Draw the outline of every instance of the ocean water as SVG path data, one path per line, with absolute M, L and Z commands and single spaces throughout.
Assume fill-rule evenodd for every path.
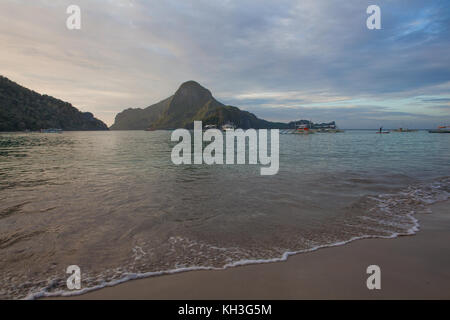
M 169 131 L 67 132 L 62 134 L 16 133 L 0 133 L 0 298 L 33 298 L 42 296 L 75 294 L 136 278 L 186 270 L 224 268 L 244 264 L 285 260 L 288 255 L 346 243 L 355 239 L 370 237 L 391 237 L 413 234 L 421 227 L 414 214 L 429 211 L 429 204 L 448 199 L 450 192 L 450 134 L 430 134 L 426 131 L 380 135 L 372 131 L 349 131 L 340 134 L 280 135 L 280 170 L 276 176 L 260 176 L 260 165 L 173 165 L 170 158 L 172 144 Z M 66 267 L 77 264 L 81 269 L 82 291 L 74 292 L 66 290 Z

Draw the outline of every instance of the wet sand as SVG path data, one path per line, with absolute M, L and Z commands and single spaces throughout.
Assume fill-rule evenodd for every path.
M 83 295 L 69 297 L 69 299 L 450 299 L 450 200 L 432 205 L 433 214 L 422 214 L 415 216 L 420 220 L 421 229 L 415 236 L 405 236 L 394 239 L 375 239 L 359 240 L 343 246 L 323 249 L 314 252 L 292 256 L 285 262 L 242 266 L 218 271 L 194 271 L 130 281 L 116 286 L 90 292 Z M 368 290 L 366 286 L 367 275 L 366 268 L 373 264 L 381 267 L 381 290 Z

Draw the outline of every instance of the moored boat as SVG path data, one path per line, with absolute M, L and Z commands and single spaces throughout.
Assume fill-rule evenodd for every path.
M 47 129 L 41 129 L 40 132 L 43 133 L 62 133 L 63 131 L 62 129 L 56 128 L 51 128 Z
M 450 133 L 450 126 L 439 126 L 438 129 L 434 130 L 429 130 L 429 133 Z
M 345 131 L 337 128 L 326 128 L 324 129 L 320 129 L 316 130 L 316 132 L 321 133 L 342 133 Z
M 233 123 L 227 123 L 223 125 L 222 128 L 223 131 L 231 131 L 235 130 L 236 127 L 235 126 Z
M 416 132 L 419 130 L 404 128 L 397 128 L 399 129 L 394 129 L 393 132 Z
M 378 131 L 375 133 L 380 134 L 388 134 L 391 132 L 389 131 L 383 130 L 383 127 L 380 127 Z
M 297 134 L 311 134 L 315 132 L 311 130 L 308 125 L 304 124 L 300 124 L 302 125 L 296 125 L 296 129 L 294 133 Z
M 203 128 L 203 130 L 216 129 L 217 129 L 217 125 L 211 124 L 209 125 L 205 125 Z
M 341 133 L 345 131 L 340 129 L 339 129 L 334 121 L 333 122 L 327 123 L 315 124 L 311 123 L 310 128 L 312 130 L 315 132 L 322 133 Z

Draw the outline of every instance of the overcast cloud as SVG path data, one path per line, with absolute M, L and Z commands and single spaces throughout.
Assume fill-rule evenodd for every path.
M 171 95 L 182 82 L 193 79 L 210 89 L 221 102 L 238 106 L 268 120 L 287 121 L 301 118 L 322 121 L 336 120 L 341 127 L 353 128 L 385 126 L 434 127 L 440 124 L 450 124 L 450 5 L 448 1 L 390 0 L 365 1 L 361 0 L 302 0 L 251 0 L 247 1 L 221 0 L 148 0 L 144 1 L 124 0 L 73 0 L 69 1 L 35 0 L 0 0 L 0 74 L 29 88 L 70 102 L 83 111 L 90 111 L 111 126 L 117 112 L 129 107 L 145 107 Z M 66 9 L 69 4 L 78 4 L 82 11 L 82 29 L 78 31 L 67 30 L 65 24 L 67 18 Z M 366 9 L 369 4 L 379 4 L 382 15 L 382 30 L 366 29 Z

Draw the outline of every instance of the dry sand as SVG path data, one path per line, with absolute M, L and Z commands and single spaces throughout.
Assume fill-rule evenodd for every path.
M 102 289 L 78 296 L 69 299 L 450 299 L 450 201 L 432 205 L 433 213 L 415 216 L 420 220 L 421 228 L 417 235 L 400 237 L 395 239 L 375 239 L 359 240 L 343 246 L 323 249 L 314 252 L 292 256 L 285 262 L 241 266 L 219 271 L 194 271 L 130 281 L 116 286 Z M 366 286 L 367 275 L 366 268 L 371 264 L 379 265 L 381 269 L 381 290 L 368 290 Z

